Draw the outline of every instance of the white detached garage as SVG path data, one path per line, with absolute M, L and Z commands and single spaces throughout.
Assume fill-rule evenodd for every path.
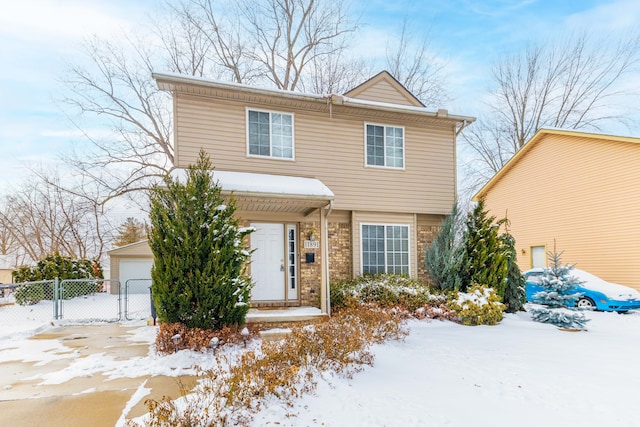
M 113 249 L 107 252 L 110 258 L 111 279 L 119 281 L 122 287 L 129 281 L 129 293 L 148 293 L 150 284 L 151 273 L 154 257 L 147 240 L 134 243 Z M 118 293 L 119 288 L 112 285 L 111 289 L 113 293 Z

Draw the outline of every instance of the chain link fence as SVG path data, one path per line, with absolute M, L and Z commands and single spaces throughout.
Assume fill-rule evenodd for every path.
M 0 324 L 6 330 L 18 331 L 22 328 L 26 330 L 31 326 L 61 319 L 77 322 L 136 320 L 149 318 L 151 314 L 150 288 L 151 279 L 131 279 L 126 281 L 125 286 L 120 286 L 120 281 L 100 279 L 84 279 L 62 280 L 50 280 L 1 285 L 0 290 Z
M 124 292 L 124 308 L 123 306 L 124 317 L 126 320 L 147 319 L 152 316 L 151 305 L 151 291 L 152 279 L 129 279 L 125 281 Z

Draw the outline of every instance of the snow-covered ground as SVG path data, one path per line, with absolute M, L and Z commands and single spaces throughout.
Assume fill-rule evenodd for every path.
M 36 304 L 23 306 L 16 304 L 12 294 L 0 299 L 0 340 L 7 338 L 33 335 L 33 333 L 48 329 L 54 324 L 77 323 L 84 323 L 100 321 L 133 320 L 145 319 L 150 317 L 150 299 L 149 294 L 130 294 L 127 299 L 107 293 L 97 293 L 62 301 L 59 314 L 62 318 L 54 321 L 54 303 L 50 300 L 42 300 Z
M 636 412 L 640 375 L 640 313 L 621 314 L 593 312 L 589 314 L 588 332 L 566 332 L 549 325 L 532 322 L 527 312 L 508 316 L 497 326 L 467 327 L 448 322 L 432 321 L 414 321 L 410 322 L 411 332 L 405 342 L 392 342 L 375 348 L 375 365 L 350 381 L 332 377 L 319 383 L 316 395 L 303 397 L 292 408 L 273 402 L 255 418 L 254 425 L 307 426 L 571 426 L 640 426 L 640 415 Z
M 468 327 L 441 321 L 410 321 L 410 334 L 404 342 L 390 342 L 374 347 L 375 363 L 350 379 L 329 375 L 319 381 L 316 393 L 299 398 L 292 407 L 271 398 L 254 418 L 253 426 L 512 426 L 609 426 L 640 426 L 640 417 L 636 411 L 640 374 L 640 312 L 625 314 L 591 312 L 587 332 L 566 332 L 549 325 L 532 322 L 528 313 L 509 315 L 497 326 Z M 65 370 L 42 377 L 42 381 L 58 383 L 99 372 L 114 378 L 122 376 L 139 377 L 142 370 L 151 374 L 178 375 L 193 373 L 193 365 L 205 368 L 214 361 L 210 354 L 182 351 L 164 358 L 151 352 L 147 356 L 116 361 L 97 354 L 89 363 L 80 359 Z M 43 364 L 53 355 L 48 341 L 30 340 L 25 337 L 30 326 L 24 323 L 20 334 L 0 333 L 0 361 L 27 359 Z M 140 326 L 131 337 L 137 341 L 154 342 L 156 329 L 138 321 Z M 144 389 L 134 398 L 144 399 Z

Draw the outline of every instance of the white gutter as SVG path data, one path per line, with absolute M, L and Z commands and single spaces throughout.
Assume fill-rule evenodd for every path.
M 323 95 L 302 93 L 279 89 L 262 88 L 236 83 L 223 82 L 209 79 L 187 76 L 171 73 L 152 73 L 152 77 L 157 81 L 158 87 L 162 90 L 174 90 L 175 84 L 186 84 L 225 90 L 230 90 L 257 95 L 274 96 L 301 101 L 328 103 L 331 111 L 331 105 L 342 105 L 354 108 L 361 108 L 422 116 L 450 121 L 462 122 L 463 124 L 459 131 L 477 119 L 475 117 L 450 115 L 447 110 L 440 109 L 436 112 L 428 111 L 425 107 L 410 106 L 352 98 L 336 94 L 327 94 Z

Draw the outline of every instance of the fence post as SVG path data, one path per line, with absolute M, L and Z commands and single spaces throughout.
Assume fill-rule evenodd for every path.
M 57 276 L 54 280 L 53 298 L 54 314 L 54 318 L 55 320 L 59 319 L 60 314 L 59 311 L 59 299 L 60 301 L 59 294 L 60 291 L 59 286 L 59 279 Z

